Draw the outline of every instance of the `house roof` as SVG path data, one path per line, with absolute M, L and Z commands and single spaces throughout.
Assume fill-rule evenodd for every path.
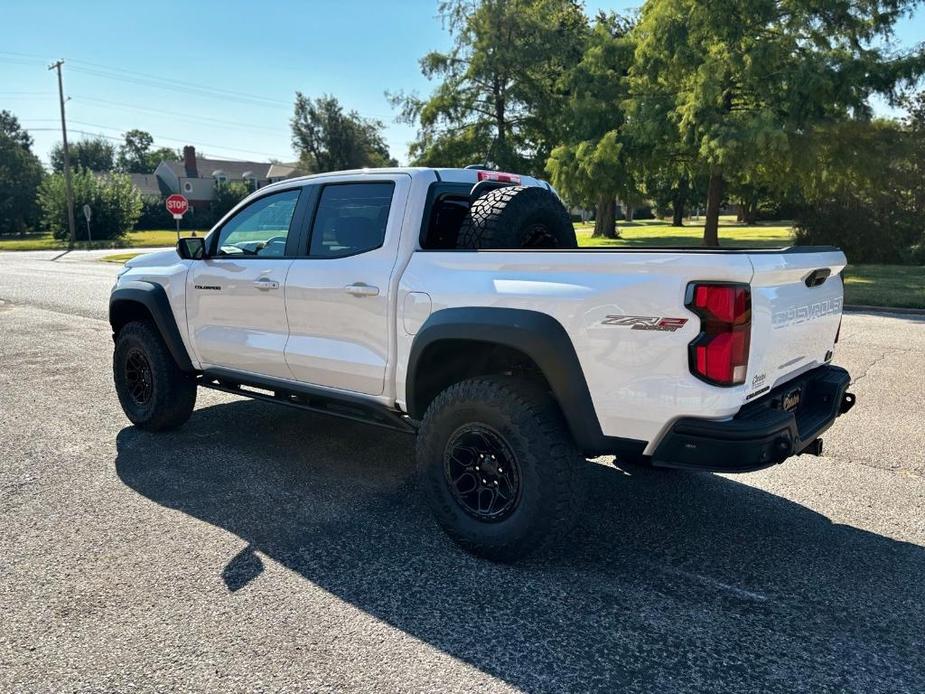
M 286 178 L 301 175 L 297 168 L 297 164 L 275 164 L 270 165 L 267 178 Z
M 276 164 L 265 162 L 259 162 L 211 159 L 196 156 L 196 160 L 198 173 L 200 178 L 211 178 L 216 171 L 221 171 L 228 180 L 242 180 L 245 174 L 256 177 L 259 181 L 272 177 L 286 177 L 299 174 L 294 165 Z M 184 161 L 165 161 L 165 163 L 177 177 L 187 178 Z M 282 173 L 275 173 L 275 171 L 286 171 Z
M 138 174 L 134 173 L 129 175 L 132 183 L 143 195 L 154 195 L 159 196 L 169 192 L 162 184 L 157 176 L 153 174 Z
M 155 174 L 144 174 L 132 173 L 128 175 L 133 186 L 138 189 L 142 195 L 152 195 L 159 196 L 167 194 L 170 192 Z M 98 177 L 105 178 L 109 176 L 113 172 L 105 171 L 94 171 L 93 174 Z

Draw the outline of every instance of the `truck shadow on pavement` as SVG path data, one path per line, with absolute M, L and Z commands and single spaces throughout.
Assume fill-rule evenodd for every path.
M 788 500 L 726 478 L 589 464 L 586 469 L 589 496 L 571 543 L 516 566 L 497 565 L 462 554 L 433 524 L 413 485 L 413 442 L 411 437 L 255 402 L 240 401 L 198 409 L 189 423 L 176 433 L 152 435 L 130 427 L 118 433 L 117 473 L 126 485 L 153 501 L 235 533 L 248 547 L 214 571 L 232 593 L 258 579 L 268 557 L 365 612 L 509 684 L 529 691 L 586 690 L 925 690 L 922 649 L 925 632 L 925 554 L 921 547 L 839 524 Z

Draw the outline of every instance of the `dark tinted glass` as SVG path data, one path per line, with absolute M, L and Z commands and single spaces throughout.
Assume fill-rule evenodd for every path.
M 316 213 L 311 238 L 310 255 L 314 257 L 339 257 L 361 253 L 380 247 L 383 243 L 394 186 L 392 182 L 382 183 L 362 183 L 324 186 Z

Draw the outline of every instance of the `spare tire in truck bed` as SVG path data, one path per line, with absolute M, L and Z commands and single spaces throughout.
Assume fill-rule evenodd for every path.
M 567 211 L 556 195 L 546 189 L 538 187 L 510 186 L 490 191 L 474 200 L 460 228 L 457 243 L 457 248 L 482 249 L 559 248 L 577 248 L 577 242 L 573 225 Z

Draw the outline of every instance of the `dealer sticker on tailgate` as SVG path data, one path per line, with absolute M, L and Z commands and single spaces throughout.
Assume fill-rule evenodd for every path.
M 783 410 L 790 412 L 795 410 L 799 405 L 801 400 L 802 390 L 800 387 L 787 393 L 783 398 L 781 406 Z

